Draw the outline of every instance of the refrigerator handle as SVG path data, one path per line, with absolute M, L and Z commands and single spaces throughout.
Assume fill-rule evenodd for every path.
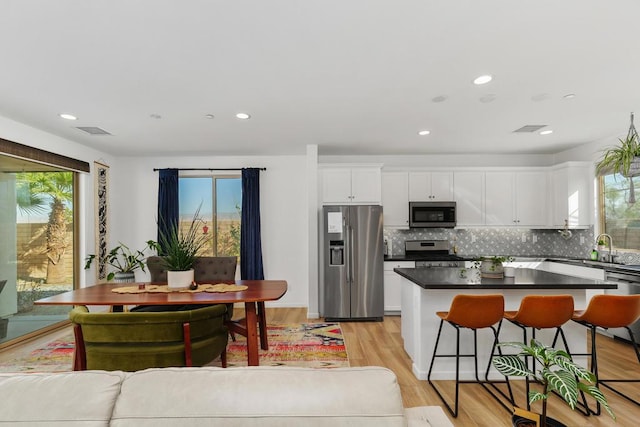
M 349 232 L 349 227 L 343 218 L 344 240 L 345 238 L 344 245 L 344 252 L 345 256 L 344 259 L 347 278 L 347 284 L 351 282 L 351 235 Z
M 349 282 L 353 282 L 353 276 L 354 254 L 354 250 L 353 246 L 354 242 L 353 227 L 349 226 L 348 228 L 349 242 L 350 247 L 349 248 L 348 255 L 349 261 L 348 270 Z

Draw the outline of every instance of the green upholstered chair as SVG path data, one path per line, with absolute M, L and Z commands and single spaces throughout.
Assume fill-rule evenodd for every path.
M 84 370 L 89 369 L 135 371 L 153 367 L 203 366 L 221 355 L 222 366 L 226 368 L 226 348 L 228 340 L 228 330 L 225 324 L 226 306 L 222 304 L 185 311 L 151 312 L 91 313 L 83 306 L 75 307 L 70 313 L 70 319 L 73 324 L 76 343 L 76 353 L 74 363 L 74 370 Z

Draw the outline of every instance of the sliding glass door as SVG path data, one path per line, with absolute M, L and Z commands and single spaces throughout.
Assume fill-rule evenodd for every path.
M 70 307 L 60 306 L 37 306 L 32 303 L 38 299 L 73 289 L 76 254 L 75 233 L 77 173 L 65 169 L 33 162 L 0 154 L 0 347 L 14 340 L 31 336 L 67 320 Z

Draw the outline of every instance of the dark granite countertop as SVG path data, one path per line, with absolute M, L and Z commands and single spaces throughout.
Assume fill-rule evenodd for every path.
M 581 278 L 526 268 L 515 268 L 515 277 L 510 277 L 499 279 L 478 278 L 479 270 L 475 269 L 440 268 L 394 268 L 395 272 L 425 289 L 530 289 L 534 287 L 538 289 L 616 289 L 617 285 L 611 282 Z M 466 277 L 461 277 L 461 270 L 466 270 Z

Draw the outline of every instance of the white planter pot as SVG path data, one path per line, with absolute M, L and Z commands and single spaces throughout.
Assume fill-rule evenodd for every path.
M 167 281 L 169 289 L 183 289 L 187 288 L 191 285 L 194 280 L 194 269 L 184 271 L 167 271 Z
M 508 266 L 504 266 L 503 271 L 504 269 L 504 277 L 515 277 L 515 267 Z

